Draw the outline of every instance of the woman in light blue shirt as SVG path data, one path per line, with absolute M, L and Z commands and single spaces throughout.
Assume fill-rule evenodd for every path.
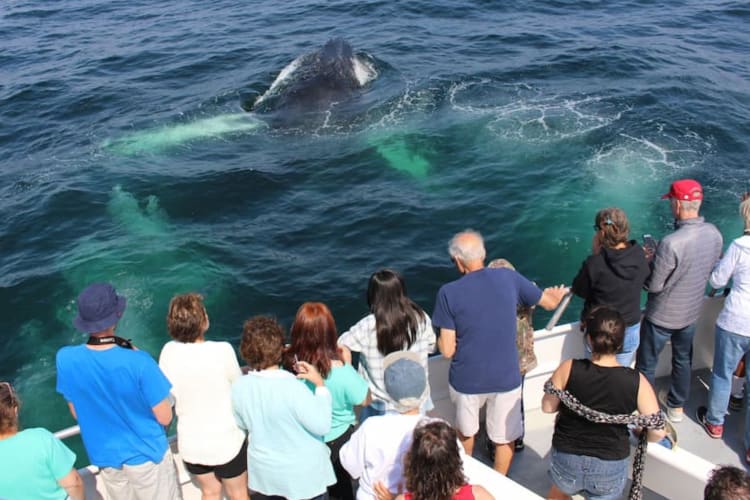
M 327 446 L 322 437 L 331 430 L 332 400 L 331 395 L 317 369 L 307 362 L 299 361 L 296 376 L 280 368 L 283 351 L 284 334 L 280 325 L 272 318 L 258 316 L 245 321 L 240 349 L 241 354 L 252 370 L 234 383 L 232 387 L 233 408 L 238 425 L 249 433 L 248 458 L 248 482 L 254 491 L 271 496 L 280 496 L 290 500 L 325 499 L 327 487 L 336 481 Z M 316 387 L 313 393 L 297 378 L 311 382 Z

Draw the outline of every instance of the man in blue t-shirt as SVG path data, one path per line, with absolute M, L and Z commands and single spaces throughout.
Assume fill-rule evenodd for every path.
M 78 420 L 85 448 L 92 464 L 100 467 L 102 479 L 110 497 L 116 499 L 170 499 L 182 498 L 177 481 L 175 465 L 163 427 L 171 423 L 172 411 L 169 396 L 171 385 L 149 353 L 134 349 L 130 343 L 114 334 L 117 323 L 125 310 L 126 298 L 116 294 L 115 289 L 105 282 L 89 285 L 78 297 L 78 314 L 72 322 L 76 328 L 90 335 L 87 344 L 64 347 L 57 354 L 57 390 L 67 400 L 72 416 Z
M 548 310 L 555 309 L 567 291 L 563 285 L 542 290 L 515 271 L 506 268 L 486 269 L 484 263 L 486 254 L 482 237 L 477 231 L 468 230 L 455 235 L 449 244 L 449 254 L 462 277 L 441 287 L 438 293 L 432 319 L 433 325 L 440 330 L 438 346 L 444 357 L 452 359 L 449 374 L 450 393 L 457 410 L 456 425 L 460 439 L 468 455 L 472 454 L 475 436 L 479 428 L 479 410 L 487 403 L 486 422 L 488 436 L 496 446 L 494 469 L 507 475 L 514 453 L 513 442 L 524 433 L 521 412 L 521 380 L 516 343 L 516 313 L 518 305 L 529 306 L 538 305 Z

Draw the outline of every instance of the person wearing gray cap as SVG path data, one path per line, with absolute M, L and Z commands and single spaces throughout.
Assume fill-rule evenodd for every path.
M 403 480 L 403 457 L 411 444 L 413 430 L 423 417 L 420 413 L 420 408 L 428 394 L 427 376 L 418 353 L 407 351 L 399 351 L 390 354 L 384 358 L 384 386 L 394 406 L 383 415 L 372 416 L 363 422 L 347 443 L 343 445 L 340 451 L 341 463 L 353 479 L 359 479 L 359 488 L 356 495 L 357 500 L 368 500 L 376 498 L 376 483 L 383 482 L 382 486 L 395 494 Z
M 117 294 L 111 284 L 97 282 L 87 287 L 78 297 L 78 313 L 73 322 L 75 328 L 91 336 L 85 344 L 63 347 L 57 354 L 57 391 L 67 400 L 72 416 L 78 420 L 84 445 L 92 464 L 100 468 L 100 476 L 110 498 L 131 500 L 178 499 L 182 497 L 177 481 L 175 465 L 163 427 L 172 421 L 172 409 L 168 396 L 172 386 L 148 353 L 133 348 L 129 341 L 115 335 L 116 326 L 126 308 L 126 298 Z

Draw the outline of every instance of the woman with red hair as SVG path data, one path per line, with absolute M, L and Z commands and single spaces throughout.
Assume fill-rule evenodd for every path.
M 340 447 L 349 440 L 356 421 L 354 407 L 369 404 L 371 398 L 368 384 L 350 365 L 343 362 L 340 348 L 337 345 L 337 332 L 334 319 L 328 307 L 321 302 L 305 302 L 298 310 L 291 331 L 291 343 L 284 356 L 284 366 L 288 371 L 296 372 L 296 362 L 305 361 L 316 367 L 325 381 L 325 385 L 331 392 L 333 403 L 331 431 L 323 437 L 331 451 L 331 458 L 338 483 L 327 488 L 332 498 L 347 499 L 354 500 L 350 475 L 340 465 L 339 454 Z

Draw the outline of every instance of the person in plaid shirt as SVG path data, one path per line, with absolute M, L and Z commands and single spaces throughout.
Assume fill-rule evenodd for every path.
M 369 383 L 373 399 L 372 403 L 363 409 L 360 415 L 360 423 L 370 416 L 383 414 L 394 407 L 394 402 L 385 390 L 384 379 L 383 358 L 393 352 L 405 350 L 417 353 L 426 371 L 428 367 L 428 355 L 434 351 L 436 339 L 430 318 L 425 311 L 407 297 L 404 279 L 398 272 L 388 269 L 382 269 L 372 274 L 368 283 L 367 299 L 370 313 L 341 335 L 338 340 L 338 344 L 342 349 L 344 359 L 351 364 L 351 351 L 360 352 L 359 365 L 359 372 Z M 428 395 L 421 409 L 423 413 L 433 408 L 428 386 Z

